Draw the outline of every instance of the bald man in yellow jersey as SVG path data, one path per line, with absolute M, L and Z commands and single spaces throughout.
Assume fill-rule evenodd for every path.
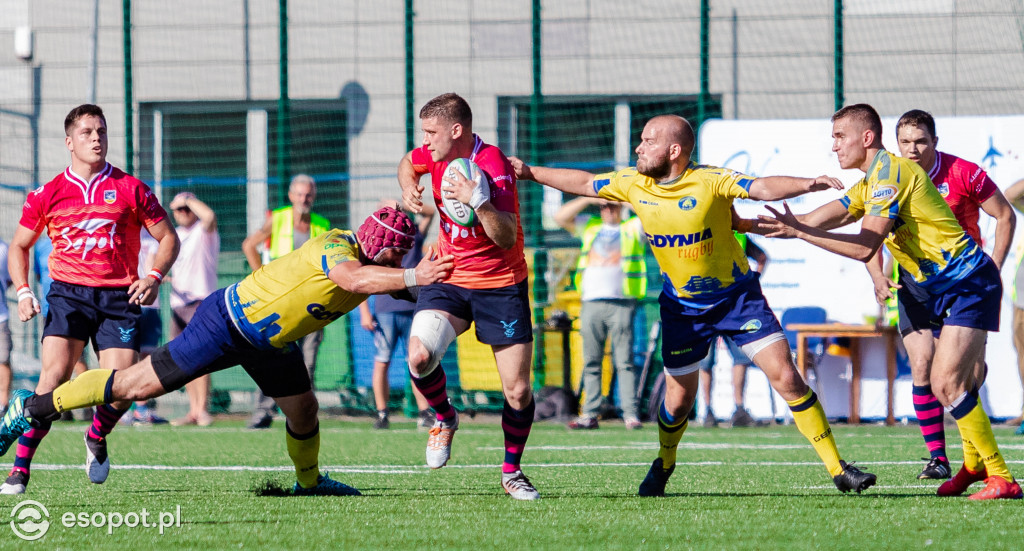
M 393 207 L 383 207 L 367 218 L 356 233 L 334 229 L 309 240 L 298 249 L 261 267 L 241 282 L 215 292 L 201 303 L 183 333 L 139 363 L 120 371 L 94 369 L 44 395 L 18 390 L 0 424 L 0 456 L 19 435 L 36 423 L 55 419 L 64 411 L 123 400 L 147 400 L 178 389 L 200 376 L 240 364 L 266 395 L 273 397 L 286 417 L 286 444 L 297 474 L 294 495 L 359 495 L 359 491 L 319 473 L 318 464 L 319 440 L 318 407 L 300 349 L 293 343 L 306 335 L 320 329 L 355 308 L 371 294 L 396 293 L 444 280 L 453 268 L 452 257 L 437 258 L 428 253 L 416 268 L 398 269 L 415 236 L 411 219 Z
M 866 177 L 851 188 L 844 197 L 801 216 L 794 215 L 785 204 L 783 213 L 768 207 L 776 217 L 759 217 L 756 232 L 773 237 L 798 238 L 837 254 L 868 263 L 878 253 L 882 242 L 924 293 L 911 293 L 906 285 L 897 291 L 901 309 L 914 330 L 932 329 L 939 331 L 932 350 L 930 381 L 933 393 L 956 421 L 963 441 L 964 465 L 955 476 L 938 487 L 938 496 L 962 495 L 972 483 L 985 480 L 985 488 L 969 497 L 974 500 L 1022 498 L 1021 488 L 1010 473 L 996 443 L 988 417 L 978 396 L 978 381 L 974 368 L 983 352 L 988 331 L 998 331 L 1002 287 L 997 266 L 959 224 L 949 206 L 919 164 L 885 151 L 881 141 L 882 124 L 878 113 L 868 104 L 847 105 L 833 115 L 833 148 L 842 168 L 858 168 Z M 828 232 L 861 219 L 861 232 L 850 234 Z
M 687 414 L 692 408 L 699 385 L 698 371 L 716 335 L 729 336 L 766 374 L 774 389 L 789 402 L 798 429 L 812 444 L 840 491 L 862 491 L 875 483 L 876 477 L 841 460 L 822 406 L 797 371 L 780 324 L 762 294 L 757 273 L 751 270 L 744 252 L 733 234 L 731 205 L 734 199 L 777 200 L 824 189 L 843 188 L 838 180 L 824 176 L 812 179 L 781 176 L 755 178 L 727 169 L 698 165 L 690 161 L 695 136 L 687 120 L 671 114 L 651 118 L 642 131 L 636 167 L 596 176 L 584 171 L 527 166 L 520 159 L 511 159 L 517 175 L 568 193 L 630 203 L 641 221 L 662 272 L 664 284 L 659 301 L 663 326 L 662 356 L 666 374 L 666 394 L 658 416 L 660 451 L 639 489 L 639 496 L 662 496 L 675 467 L 677 446 L 687 426 Z

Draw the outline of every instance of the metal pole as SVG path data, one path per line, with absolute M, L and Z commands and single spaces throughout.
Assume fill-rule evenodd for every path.
M 130 174 L 134 173 L 134 139 L 133 116 L 133 87 L 132 64 L 131 17 L 131 0 L 122 0 L 122 14 L 124 81 L 125 134 L 125 156 L 126 160 L 125 171 Z
M 837 111 L 843 107 L 845 103 L 844 92 L 844 67 L 843 12 L 843 4 L 842 0 L 834 0 L 834 110 Z
M 405 35 L 405 113 L 406 135 L 406 151 L 412 150 L 415 146 L 415 114 L 414 61 L 414 5 L 413 0 L 405 0 L 405 21 L 404 25 Z
M 290 104 L 288 92 L 288 37 L 287 0 L 279 0 L 279 93 L 277 118 L 276 165 L 278 180 L 278 206 L 286 203 L 286 187 L 290 177 L 288 142 L 290 131 Z
M 710 0 L 701 0 L 700 7 L 700 69 L 699 84 L 700 88 L 698 98 L 698 112 L 695 130 L 697 132 L 707 117 L 707 105 L 710 99 L 709 92 L 709 52 Z M 697 149 L 696 143 L 692 154 L 696 159 Z
M 733 107 L 732 119 L 739 119 L 738 105 L 739 83 L 739 78 L 738 63 L 739 59 L 738 52 L 739 43 L 738 34 L 738 22 L 737 11 L 733 7 L 731 20 L 732 32 L 732 85 Z
M 544 246 L 545 241 L 541 215 L 543 194 L 539 186 L 532 185 L 524 189 L 529 190 L 526 197 L 525 225 L 532 237 L 534 250 L 534 305 L 533 315 L 535 322 L 540 323 L 544 320 L 544 307 L 549 301 L 548 285 L 546 280 L 547 268 L 547 255 Z M 533 88 L 531 97 L 530 126 L 530 162 L 534 164 L 542 164 L 542 109 L 543 105 L 542 84 L 542 40 L 541 0 L 533 0 L 531 18 Z M 545 384 L 544 357 L 545 334 L 540 332 L 534 342 L 534 376 L 535 386 L 539 388 Z
M 87 103 L 96 104 L 97 72 L 97 43 L 99 11 L 99 0 L 93 0 L 92 18 L 90 23 L 89 46 L 89 57 L 87 71 Z

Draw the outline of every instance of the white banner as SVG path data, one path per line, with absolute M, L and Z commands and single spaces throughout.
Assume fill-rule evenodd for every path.
M 726 167 L 754 176 L 788 175 L 810 177 L 826 174 L 840 178 L 849 188 L 864 176 L 859 170 L 841 170 L 832 150 L 831 122 L 827 120 L 712 120 L 701 126 L 699 137 L 700 163 Z M 863 264 L 830 253 L 799 240 L 774 240 L 754 238 L 771 259 L 761 282 L 767 298 L 779 317 L 789 307 L 815 305 L 825 307 L 831 320 L 847 323 L 861 323 L 878 312 L 869 278 Z M 1003 190 L 1024 176 L 1024 116 L 1000 116 L 996 117 L 958 117 L 936 118 L 938 149 L 980 164 Z M 1010 299 L 1014 276 L 1022 248 L 1016 240 L 1003 269 L 1004 299 L 1001 314 L 1001 331 L 989 335 L 987 356 L 989 375 L 984 392 L 989 415 L 999 418 L 1016 417 L 1022 410 L 1022 393 L 1011 333 L 1012 304 Z M 830 190 L 788 200 L 794 213 L 804 213 L 842 196 L 842 192 Z M 884 417 L 884 400 L 880 412 L 875 410 L 879 402 L 873 394 L 865 391 L 861 414 L 866 417 Z M 736 201 L 736 209 L 744 218 L 768 213 L 760 202 Z M 897 152 L 895 134 L 896 118 L 885 118 L 883 142 L 890 151 Z M 995 221 L 982 213 L 980 225 L 988 250 L 993 240 Z M 906 410 L 910 395 L 897 397 L 897 415 Z M 859 232 L 859 225 L 855 224 L 838 231 Z M 751 409 L 768 411 L 767 404 L 763 409 L 752 404 Z M 1018 212 L 1018 227 L 1024 222 Z M 773 206 L 781 209 L 781 201 Z

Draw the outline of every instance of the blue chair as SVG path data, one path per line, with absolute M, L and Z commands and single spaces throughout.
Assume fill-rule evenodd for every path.
M 797 345 L 796 332 L 787 328 L 791 324 L 819 324 L 827 322 L 827 313 L 824 308 L 813 306 L 806 306 L 802 307 L 793 307 L 784 311 L 780 321 L 785 335 L 794 354 L 794 362 Z M 825 339 L 821 337 L 811 337 L 806 340 L 809 353 L 807 365 L 803 366 L 806 373 L 814 372 L 815 389 L 818 395 L 818 399 L 822 400 L 822 393 L 820 387 L 820 379 L 817 374 L 816 367 L 825 353 Z

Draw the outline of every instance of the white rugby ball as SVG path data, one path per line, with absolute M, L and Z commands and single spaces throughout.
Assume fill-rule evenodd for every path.
M 469 205 L 448 196 L 443 190 L 451 185 L 442 180 L 441 187 L 442 191 L 441 195 L 442 207 L 448 217 L 455 223 L 461 226 L 470 227 L 476 224 L 477 219 L 474 209 Z M 469 159 L 461 158 L 451 162 L 446 169 L 444 178 L 448 178 L 454 170 L 460 172 L 463 176 L 479 185 L 487 185 L 486 177 L 476 163 Z

